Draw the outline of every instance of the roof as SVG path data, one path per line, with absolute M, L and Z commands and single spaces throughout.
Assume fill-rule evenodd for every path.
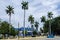
M 24 27 L 20 27 L 22 28 L 15 28 L 16 30 L 23 31 L 24 29 Z M 30 31 L 32 31 L 32 29 L 27 27 L 26 29 L 25 27 L 25 30 Z

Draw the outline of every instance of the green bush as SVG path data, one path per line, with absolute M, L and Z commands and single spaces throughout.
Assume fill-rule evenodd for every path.
M 33 35 L 37 35 L 37 32 L 35 31 L 33 31 Z

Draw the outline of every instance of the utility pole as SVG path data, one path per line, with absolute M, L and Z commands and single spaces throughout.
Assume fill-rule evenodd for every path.
M 18 23 L 18 40 L 19 40 L 19 21 Z

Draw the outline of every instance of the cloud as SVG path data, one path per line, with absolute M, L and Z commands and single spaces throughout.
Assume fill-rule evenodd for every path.
M 47 13 L 48 11 L 52 11 L 54 15 L 52 16 L 55 17 L 56 17 L 60 15 L 59 12 L 60 14 L 60 0 L 25 0 L 23 1 L 28 1 L 29 2 L 28 7 L 29 5 L 29 9 L 27 10 L 26 11 L 26 20 L 25 24 L 26 22 L 26 27 L 31 25 L 30 24 L 28 21 L 28 19 L 29 15 L 33 15 L 35 19 L 36 22 L 36 20 L 40 23 L 39 27 L 42 27 L 42 23 L 40 21 L 40 17 L 42 16 L 46 16 L 47 18 Z M 22 0 L 0 0 L 0 18 L 6 21 L 10 20 L 9 19 L 9 17 L 6 13 L 5 10 L 8 5 L 12 5 L 10 6 L 14 7 L 14 14 L 12 16 L 11 21 L 12 19 L 12 24 L 14 27 L 18 27 L 18 21 L 20 23 L 20 27 L 24 26 L 23 25 L 24 13 L 24 9 L 23 11 L 21 7 L 22 5 L 21 6 Z

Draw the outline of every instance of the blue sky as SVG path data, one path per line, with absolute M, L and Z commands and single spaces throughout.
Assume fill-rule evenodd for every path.
M 50 11 L 52 11 L 54 15 L 52 16 L 55 17 L 56 17 L 60 15 L 60 0 L 25 0 L 23 1 L 28 1 L 29 2 L 29 6 L 28 4 L 29 8 L 30 9 L 26 10 L 26 22 L 25 20 L 26 24 L 26 27 L 31 25 L 30 24 L 28 21 L 28 17 L 29 15 L 33 15 L 34 18 L 35 16 L 35 21 L 38 21 L 40 23 L 39 26 L 40 27 L 42 27 L 42 23 L 40 21 L 40 17 L 43 16 L 47 16 L 47 12 Z M 10 6 L 14 7 L 14 14 L 12 14 L 12 19 L 11 17 L 12 22 L 11 23 L 14 27 L 18 27 L 18 21 L 20 25 L 21 28 L 23 25 L 23 16 L 24 12 L 21 7 L 22 5 L 21 4 L 22 0 L 0 0 L 0 18 L 5 21 L 9 22 L 9 18 L 8 14 L 6 14 L 5 10 L 8 5 L 12 5 Z

